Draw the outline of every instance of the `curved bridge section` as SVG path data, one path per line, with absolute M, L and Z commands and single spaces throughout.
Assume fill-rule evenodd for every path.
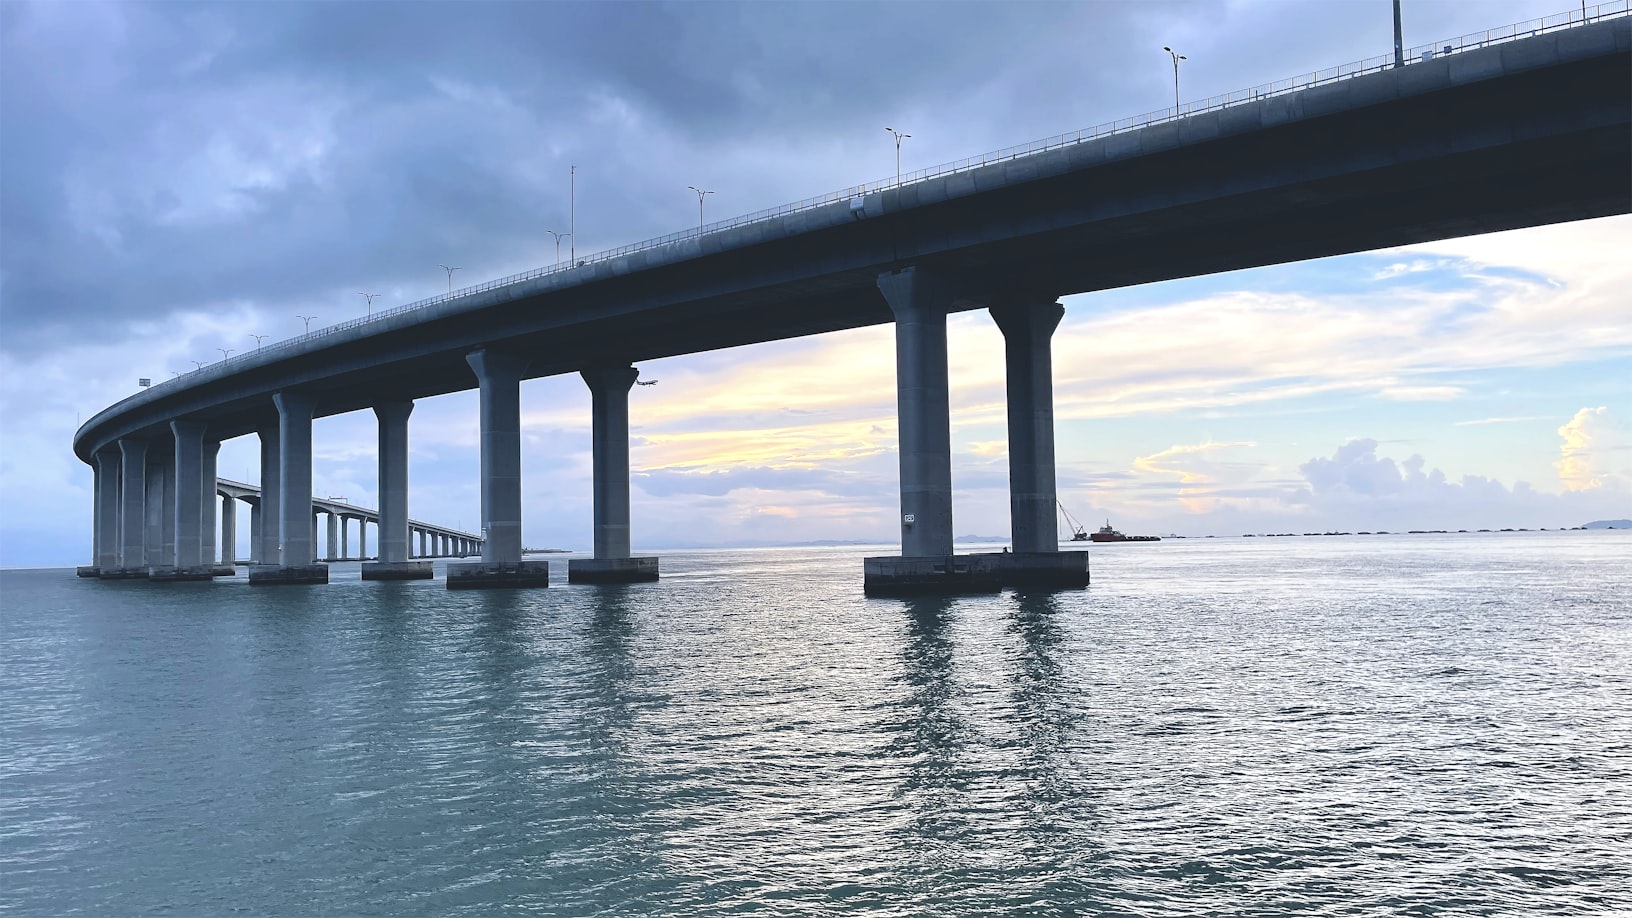
M 382 558 L 406 522 L 406 423 L 414 398 L 480 389 L 482 563 L 449 575 L 476 585 L 539 582 L 521 558 L 519 383 L 528 378 L 579 372 L 593 394 L 595 559 L 569 565 L 569 579 L 655 579 L 656 560 L 629 556 L 628 399 L 637 361 L 890 322 L 895 324 L 900 441 L 902 558 L 869 560 L 868 588 L 932 589 L 1020 580 L 987 564 L 953 559 L 945 319 L 950 312 L 987 307 L 1006 336 L 1014 555 L 1056 555 L 1050 341 L 1064 295 L 1445 238 L 1632 212 L 1632 24 L 1623 1 L 1582 21 L 1454 43 L 1328 78 L 1233 95 L 1225 101 L 950 166 L 913 181 L 865 186 L 844 194 L 459 291 L 222 361 L 123 400 L 87 421 L 75 437 L 75 452 L 97 470 L 97 567 L 117 573 L 140 551 L 149 455 L 163 455 L 158 473 L 198 482 L 210 442 L 253 433 L 262 439 L 263 481 L 281 492 L 276 565 L 291 572 L 311 558 L 311 419 L 370 407 L 380 418 Z M 196 565 L 195 506 L 177 502 L 174 568 Z M 1066 582 L 1086 582 L 1073 560 Z

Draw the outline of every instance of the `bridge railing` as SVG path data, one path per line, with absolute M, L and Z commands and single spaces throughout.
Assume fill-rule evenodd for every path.
M 482 292 L 747 225 L 767 221 L 886 190 L 1185 118 L 1394 68 L 1394 55 L 1390 53 L 1116 120 L 1079 130 L 870 182 L 583 256 L 572 263 L 558 263 L 476 284 L 321 328 L 264 348 L 229 357 L 153 385 L 153 391 L 187 384 L 193 376 L 302 346 L 323 337 Z M 1405 49 L 1404 65 L 1599 21 L 1632 15 L 1632 0 L 1608 0 L 1595 5 Z

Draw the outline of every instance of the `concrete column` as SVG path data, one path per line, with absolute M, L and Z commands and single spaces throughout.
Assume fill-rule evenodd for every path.
M 237 499 L 229 496 L 220 496 L 220 563 L 225 566 L 233 566 L 237 560 L 236 539 L 236 515 Z
M 1064 307 L 1056 302 L 991 307 L 990 312 L 1005 337 L 1012 549 L 1018 553 L 1058 551 L 1056 499 L 1056 478 L 1052 389 L 1051 337 L 1064 314 Z
M 593 519 L 594 558 L 599 559 L 630 558 L 629 415 L 628 394 L 640 371 L 628 365 L 582 370 L 581 375 L 592 393 Z
M 175 483 L 173 498 L 167 501 L 172 508 L 173 547 L 169 563 L 180 572 L 194 571 L 204 566 L 203 545 L 204 444 L 203 439 L 207 424 L 201 421 L 174 420 L 170 423 L 175 445 L 174 460 L 172 464 Z
M 119 547 L 120 533 L 120 504 L 119 497 L 121 462 L 120 454 L 117 449 L 105 449 L 95 454 L 96 465 L 95 494 L 96 510 L 95 529 L 95 552 L 94 562 L 100 572 L 111 572 L 121 568 Z
M 164 468 L 165 478 L 163 494 L 164 496 L 161 523 L 163 535 L 162 555 L 158 567 L 172 566 L 174 557 L 176 538 L 175 513 L 177 482 L 175 454 L 166 457 Z
M 166 562 L 164 527 L 166 467 L 170 460 L 170 456 L 149 454 L 147 465 L 144 514 L 146 531 L 144 539 L 146 550 L 143 565 L 150 569 L 164 566 Z
M 264 496 L 251 503 L 250 560 L 252 564 L 258 564 L 271 563 L 264 559 L 262 554 L 263 538 L 263 528 L 266 518 L 261 511 L 264 501 Z
M 347 561 L 351 558 L 349 546 L 350 517 L 342 515 L 340 519 L 340 558 Z
M 317 399 L 305 393 L 280 392 L 272 396 L 279 415 L 278 510 L 281 552 L 278 563 L 284 567 L 305 566 L 315 560 L 315 520 L 312 510 L 312 421 Z
M 146 569 L 146 539 L 145 494 L 147 478 L 146 467 L 147 441 L 127 438 L 118 441 L 121 457 L 120 520 L 120 557 L 118 566 L 122 571 L 133 572 Z
M 338 559 L 337 550 L 339 543 L 338 525 L 340 521 L 339 515 L 333 512 L 327 512 L 327 537 L 325 547 L 326 560 L 333 561 Z
M 368 528 L 369 522 L 367 518 L 359 518 L 358 525 L 358 559 L 365 559 L 369 557 L 368 546 Z
M 481 497 L 482 530 L 487 542 L 481 561 L 488 564 L 520 564 L 522 547 L 520 402 L 519 385 L 527 364 L 526 359 L 483 349 L 472 353 L 466 357 L 480 384 Z
M 200 498 L 202 511 L 201 531 L 202 535 L 202 564 L 214 566 L 216 560 L 216 541 L 218 460 L 221 441 L 206 439 L 203 444 L 203 478 Z M 230 564 L 232 559 L 226 559 L 226 563 Z
M 318 559 L 319 541 L 319 524 L 318 520 L 320 513 L 314 509 L 311 514 L 310 521 L 310 539 L 311 553 L 310 562 L 316 562 Z
M 269 418 L 258 432 L 260 444 L 260 523 L 256 533 L 259 540 L 258 562 L 265 565 L 278 565 L 282 563 L 280 556 L 281 533 L 280 466 L 281 460 L 280 421 Z
M 949 400 L 946 333 L 946 316 L 953 302 L 950 288 L 914 266 L 901 271 L 879 275 L 877 283 L 895 317 L 899 453 L 903 557 L 945 556 L 953 553 Z
M 374 406 L 378 430 L 379 561 L 384 562 L 406 562 L 410 554 L 408 518 L 408 454 L 407 423 L 414 406 L 411 401 L 381 403 Z

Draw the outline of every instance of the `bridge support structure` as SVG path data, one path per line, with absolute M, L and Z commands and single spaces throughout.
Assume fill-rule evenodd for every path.
M 1052 300 L 994 306 L 989 311 L 1005 337 L 1005 356 L 1012 553 L 1000 555 L 1002 585 L 1024 589 L 1079 588 L 1089 584 L 1088 554 L 1080 551 L 1060 552 L 1057 531 L 1057 503 L 1052 380 L 1051 338 L 1064 314 L 1064 306 Z
M 411 560 L 412 538 L 408 517 L 408 421 L 414 407 L 413 401 L 380 402 L 374 406 L 378 431 L 378 479 L 379 483 L 378 560 L 362 564 L 361 575 L 364 580 L 429 579 L 433 577 L 432 562 Z M 360 525 L 360 556 L 367 556 L 366 521 Z
M 630 530 L 629 393 L 640 372 L 634 367 L 625 365 L 584 369 L 580 374 L 592 394 L 593 530 L 593 559 L 569 559 L 567 567 L 568 583 L 618 583 L 651 582 L 659 579 L 659 558 L 651 556 L 632 558 Z
M 522 560 L 520 383 L 528 362 L 525 358 L 484 348 L 470 353 L 466 358 L 479 383 L 479 400 L 482 536 L 484 540 L 481 561 L 447 565 L 447 589 L 548 586 L 548 562 Z
M 1089 582 L 1087 553 L 1059 551 L 1055 525 L 1056 488 L 1052 388 L 1051 336 L 1064 314 L 1063 306 L 1051 299 L 1021 300 L 992 307 L 991 314 L 1004 334 L 1007 387 L 1012 552 L 954 555 L 953 547 L 950 429 L 946 320 L 957 294 L 946 280 L 915 266 L 879 276 L 878 286 L 895 317 L 902 549 L 900 557 L 871 557 L 864 560 L 864 592 L 876 596 L 938 595 L 993 592 L 1008 586 L 1027 589 L 1081 588 Z
M 958 558 L 953 555 L 949 394 L 946 331 L 946 316 L 953 306 L 955 293 L 945 280 L 915 266 L 879 275 L 877 285 L 895 317 L 895 342 L 899 440 L 901 556 L 864 559 L 864 591 L 869 595 L 922 595 L 993 592 L 1002 588 L 995 564 L 969 557 Z
M 120 569 L 119 550 L 119 529 L 120 513 L 119 498 L 120 476 L 120 454 L 115 448 L 98 451 L 95 455 L 95 512 L 94 516 L 95 536 L 94 566 L 89 572 L 82 568 L 79 572 L 81 576 L 103 576 L 115 574 Z
M 328 583 L 328 566 L 314 562 L 316 534 L 312 503 L 312 422 L 317 400 L 315 396 L 291 391 L 274 393 L 273 399 L 278 415 L 276 475 L 267 475 L 267 466 L 263 466 L 263 501 L 273 478 L 278 482 L 274 517 L 263 513 L 263 523 L 276 528 L 278 540 L 276 554 L 263 551 L 265 563 L 251 568 L 249 582 L 256 585 L 311 584 Z M 263 462 L 266 457 L 266 439 L 263 435 Z
M 118 440 L 120 468 L 118 527 L 118 557 L 115 567 L 102 569 L 100 576 L 106 579 L 145 579 L 147 575 L 145 542 L 146 532 L 145 517 L 146 461 L 148 441 L 126 437 Z
M 155 581 L 185 581 L 208 580 L 214 576 L 213 559 L 206 565 L 203 552 L 204 546 L 203 519 L 205 450 L 204 437 L 207 426 L 204 422 L 177 419 L 170 422 L 174 443 L 174 452 L 165 474 L 165 511 L 169 534 L 165 541 L 168 549 L 162 563 L 150 569 L 149 579 Z

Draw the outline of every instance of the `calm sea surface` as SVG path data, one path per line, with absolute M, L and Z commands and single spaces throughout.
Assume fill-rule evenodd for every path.
M 1176 541 L 1095 548 L 1092 587 L 1081 592 L 909 602 L 862 598 L 860 549 L 666 553 L 659 585 L 447 593 L 442 582 L 363 584 L 355 564 L 337 564 L 329 587 L 251 589 L 244 580 L 169 586 L 76 580 L 71 570 L 0 572 L 0 912 L 19 915 L 1029 915 L 1599 915 L 1632 913 L 1632 532 Z

